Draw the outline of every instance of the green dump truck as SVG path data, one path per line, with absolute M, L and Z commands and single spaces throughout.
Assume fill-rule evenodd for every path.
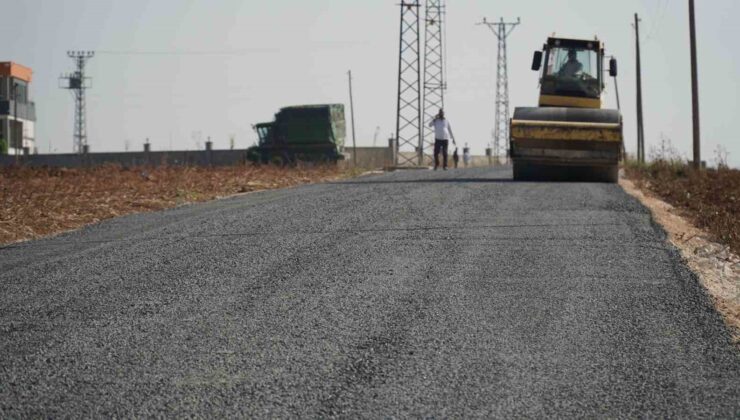
M 256 124 L 254 128 L 259 136 L 259 144 L 248 149 L 247 156 L 250 161 L 265 163 L 289 163 L 299 161 L 312 161 L 335 162 L 344 158 L 343 154 L 346 131 L 344 108 L 342 104 L 293 106 L 283 108 L 276 114 L 273 122 Z

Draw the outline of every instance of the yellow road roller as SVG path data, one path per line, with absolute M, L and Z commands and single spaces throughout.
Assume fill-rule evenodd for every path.
M 535 51 L 531 70 L 541 71 L 539 107 L 516 107 L 510 123 L 510 154 L 513 164 L 514 180 L 520 180 L 618 182 L 618 165 L 622 148 L 622 117 L 618 110 L 602 108 L 601 96 L 604 88 L 604 45 L 599 39 L 587 40 L 550 37 L 541 51 Z M 617 62 L 613 57 L 608 63 L 608 71 L 611 76 L 617 75 Z

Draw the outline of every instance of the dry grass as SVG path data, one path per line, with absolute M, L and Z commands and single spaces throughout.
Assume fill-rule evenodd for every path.
M 314 166 L 285 168 L 270 166 L 200 167 L 140 167 L 128 168 L 112 165 L 102 167 L 73 169 L 57 168 L 0 167 L 0 244 L 4 244 L 37 238 L 74 229 L 106 219 L 132 213 L 160 210 L 188 203 L 205 201 L 224 196 L 261 190 L 281 188 L 310 183 L 328 181 L 353 175 L 334 166 Z

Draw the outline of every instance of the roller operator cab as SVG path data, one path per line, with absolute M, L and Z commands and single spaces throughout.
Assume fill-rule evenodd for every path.
M 541 72 L 539 102 L 538 107 L 516 107 L 510 126 L 511 152 L 515 180 L 568 180 L 616 182 L 618 177 L 618 166 L 622 145 L 622 118 L 618 110 L 602 109 L 602 95 L 606 70 L 612 77 L 617 75 L 617 64 L 615 58 L 608 61 L 608 69 L 604 67 L 604 46 L 598 39 L 584 40 L 550 37 L 541 51 L 536 51 L 533 58 L 532 70 Z

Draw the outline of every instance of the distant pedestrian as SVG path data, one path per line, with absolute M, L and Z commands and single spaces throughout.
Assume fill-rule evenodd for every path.
M 453 158 L 454 166 L 457 170 L 458 166 L 459 158 L 458 149 L 456 146 L 453 153 Z
M 469 148 L 467 143 L 466 143 L 463 149 L 463 158 L 464 166 L 467 167 L 470 165 L 471 161 L 470 148 Z
M 454 144 L 456 144 L 449 122 L 445 117 L 443 109 L 440 109 L 439 112 L 432 122 L 430 122 L 429 126 L 434 128 L 435 133 L 434 156 L 434 170 L 437 170 L 439 163 L 439 154 L 442 153 L 443 157 L 443 170 L 447 170 L 447 165 L 449 141 L 451 138 Z

